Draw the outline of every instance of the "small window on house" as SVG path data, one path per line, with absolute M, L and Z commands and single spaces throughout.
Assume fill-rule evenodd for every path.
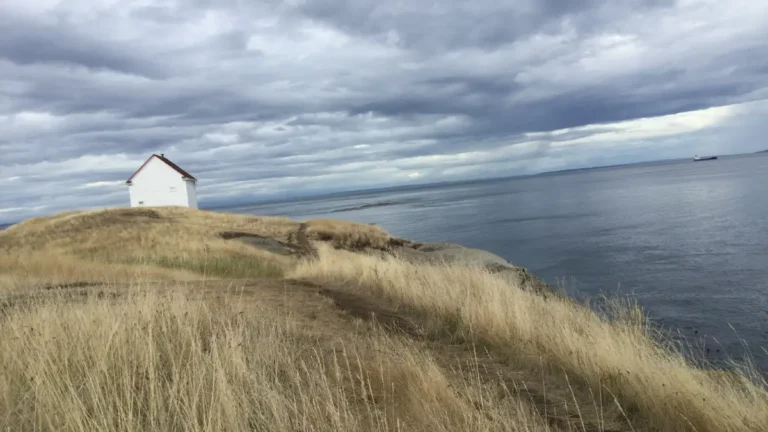
M 170 189 L 171 192 L 175 192 L 176 191 L 176 187 L 171 186 Z
M 138 205 L 143 205 L 144 203 L 144 201 L 140 201 L 139 200 Z

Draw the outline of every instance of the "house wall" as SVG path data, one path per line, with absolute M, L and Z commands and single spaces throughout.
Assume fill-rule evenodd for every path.
M 152 158 L 147 164 L 132 180 L 129 190 L 131 207 L 178 206 L 190 206 L 187 183 L 178 172 L 157 158 Z
M 198 208 L 198 204 L 196 192 L 196 183 L 192 181 L 185 181 L 186 187 L 187 197 L 187 201 L 190 207 L 194 208 Z

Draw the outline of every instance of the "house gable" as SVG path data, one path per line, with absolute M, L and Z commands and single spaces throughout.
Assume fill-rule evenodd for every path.
M 139 169 L 132 174 L 126 182 L 127 184 L 131 184 L 136 177 L 151 163 L 154 161 L 158 161 L 180 174 L 184 180 L 189 180 L 195 183 L 197 179 L 193 176 L 168 159 L 162 155 L 152 154 L 139 168 Z

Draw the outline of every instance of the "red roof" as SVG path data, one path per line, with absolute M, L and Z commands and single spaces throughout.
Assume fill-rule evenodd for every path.
M 183 178 L 188 178 L 196 181 L 197 179 L 174 163 L 162 155 L 154 154 L 148 158 L 136 172 L 135 171 L 125 183 L 131 183 L 132 179 L 147 165 L 152 158 L 157 158 L 163 162 L 183 176 Z

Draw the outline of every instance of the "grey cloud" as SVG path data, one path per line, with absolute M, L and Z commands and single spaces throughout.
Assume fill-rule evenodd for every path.
M 123 49 L 116 49 L 115 43 L 110 44 L 103 42 L 101 38 L 67 25 L 53 25 L 12 15 L 0 14 L 0 25 L 3 35 L 0 39 L 0 59 L 4 59 L 20 65 L 45 64 L 60 64 L 72 66 L 80 66 L 91 69 L 102 69 L 149 77 L 161 77 L 164 70 L 148 58 L 141 58 L 126 45 L 119 47 Z
M 151 152 L 164 152 L 201 179 L 201 197 L 231 194 L 233 199 L 401 183 L 407 180 L 387 176 L 412 169 L 423 171 L 425 181 L 510 172 L 526 172 L 591 163 L 627 162 L 644 156 L 682 154 L 696 134 L 612 147 L 560 147 L 555 144 L 618 130 L 610 123 L 768 98 L 768 53 L 765 9 L 741 13 L 738 5 L 715 4 L 710 10 L 668 0 L 527 1 L 504 5 L 494 1 L 423 3 L 332 0 L 255 2 L 194 0 L 116 10 L 102 6 L 92 14 L 72 3 L 41 13 L 19 12 L 12 3 L 0 5 L 0 180 L 0 208 L 36 208 L 44 201 L 46 209 L 0 213 L 0 222 L 66 208 L 124 204 L 126 192 L 119 188 L 77 188 L 89 183 L 124 180 Z M 745 129 L 763 130 L 752 105 L 728 122 L 745 126 L 708 130 L 723 140 L 706 139 L 710 146 L 732 146 L 733 152 L 753 146 Z M 526 149 L 490 162 L 450 157 L 460 153 L 507 151 L 518 144 Z M 88 155 L 129 159 L 96 169 L 77 159 Z M 414 157 L 441 155 L 440 163 Z M 553 130 L 594 126 L 555 135 Z M 718 21 L 727 11 L 738 16 Z M 30 172 L 17 181 L 6 179 Z M 686 24 L 705 22 L 699 29 Z
M 399 42 L 404 47 L 433 52 L 469 47 L 495 48 L 514 41 L 533 33 L 554 33 L 561 30 L 562 20 L 567 17 L 583 32 L 596 31 L 616 14 L 625 13 L 630 10 L 664 7 L 672 5 L 674 0 L 626 0 L 622 1 L 592 0 L 577 2 L 565 0 L 531 0 L 503 3 L 487 1 L 421 2 L 381 2 L 374 0 L 322 0 L 302 2 L 298 9 L 301 14 L 323 21 L 356 35 L 387 41 L 392 31 L 396 34 Z
M 658 116 L 744 101 L 743 96 L 764 87 L 768 78 L 765 74 L 760 75 L 757 66 L 742 76 L 734 74 L 729 81 L 693 77 L 679 69 L 645 73 L 626 78 L 563 92 L 555 95 L 517 104 L 508 104 L 503 101 L 505 96 L 513 97 L 522 87 L 505 83 L 503 78 L 493 82 L 479 84 L 473 79 L 441 79 L 431 82 L 429 89 L 405 91 L 401 93 L 379 95 L 377 99 L 353 109 L 352 113 L 374 112 L 387 116 L 406 116 L 414 114 L 465 114 L 476 118 L 475 127 L 491 135 L 509 135 L 519 133 L 543 131 L 580 126 L 588 124 L 621 121 L 635 118 Z M 461 82 L 462 91 L 453 90 L 452 82 Z M 768 64 L 768 57 L 763 56 L 763 62 Z M 474 99 L 475 95 L 483 95 L 482 99 Z M 472 133 L 482 133 L 477 129 Z

